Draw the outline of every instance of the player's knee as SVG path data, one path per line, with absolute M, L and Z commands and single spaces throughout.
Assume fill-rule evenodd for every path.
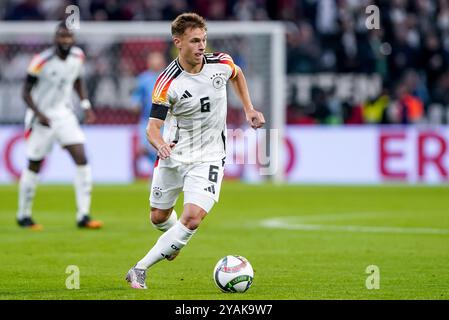
M 171 211 L 171 209 L 160 209 L 151 207 L 150 212 L 150 222 L 154 225 L 158 225 L 164 222 L 169 218 Z
M 42 164 L 42 160 L 35 161 L 33 160 L 29 160 L 28 169 L 33 172 L 38 173 L 39 173 Z
M 190 203 L 186 203 L 184 206 L 184 211 L 180 219 L 180 222 L 189 229 L 192 230 L 196 230 L 199 226 L 201 222 L 207 214 L 207 211 L 206 211 L 201 207 L 197 205 Z
M 197 218 L 189 218 L 185 219 L 182 219 L 181 222 L 185 227 L 191 230 L 196 230 L 199 226 L 202 220 L 203 219 Z
M 65 148 L 67 149 L 76 165 L 81 166 L 86 165 L 89 163 L 88 162 L 84 148 L 85 147 L 81 144 L 77 145 L 73 145 L 67 146 Z
M 191 230 L 196 230 L 199 226 L 203 218 L 201 214 L 191 214 L 187 215 L 183 215 L 180 220 L 182 224 L 186 227 Z
M 82 166 L 80 165 L 86 165 L 88 164 L 87 157 L 83 154 L 79 155 L 77 155 L 74 160 L 75 160 L 76 165 Z

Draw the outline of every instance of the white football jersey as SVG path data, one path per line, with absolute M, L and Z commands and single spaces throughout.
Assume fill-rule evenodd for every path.
M 38 80 L 31 93 L 34 102 L 39 110 L 51 120 L 57 120 L 65 117 L 68 112 L 73 112 L 73 108 L 71 99 L 74 82 L 80 76 L 85 56 L 82 50 L 77 47 L 72 47 L 67 57 L 64 61 L 56 55 L 54 48 L 50 48 L 34 56 L 30 63 L 27 72 L 28 74 L 37 78 Z M 26 125 L 29 126 L 34 117 L 34 112 L 28 108 L 25 120 Z
M 225 159 L 226 153 L 226 132 L 227 98 L 226 85 L 228 80 L 234 78 L 237 74 L 237 69 L 231 57 L 224 53 L 204 53 L 202 70 L 196 74 L 187 73 L 176 58 L 160 75 L 154 86 L 152 98 L 153 105 L 162 105 L 169 108 L 168 114 L 164 124 L 164 141 L 169 142 L 175 142 L 176 144 L 172 151 L 171 157 L 181 162 L 190 163 L 201 161 L 213 161 Z

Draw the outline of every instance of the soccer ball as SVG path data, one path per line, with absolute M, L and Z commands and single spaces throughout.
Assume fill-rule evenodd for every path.
M 241 256 L 235 255 L 228 255 L 218 261 L 214 269 L 213 276 L 214 281 L 218 288 L 225 292 L 244 292 L 248 290 L 252 283 L 254 274 L 253 269 L 251 265 L 247 259 Z

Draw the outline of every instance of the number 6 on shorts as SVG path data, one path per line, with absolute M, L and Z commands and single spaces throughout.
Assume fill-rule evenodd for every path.
M 218 177 L 218 173 L 219 167 L 214 165 L 210 165 L 209 172 L 209 181 L 216 183 L 217 183 Z

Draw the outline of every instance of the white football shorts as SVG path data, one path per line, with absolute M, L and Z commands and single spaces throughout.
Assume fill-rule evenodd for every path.
M 36 120 L 32 125 L 26 139 L 26 153 L 27 159 L 37 161 L 42 159 L 51 152 L 54 142 L 58 142 L 63 147 L 76 144 L 85 144 L 85 136 L 74 113 L 71 113 L 62 119 L 55 120 L 51 120 L 50 127 L 43 126 Z
M 224 161 L 202 162 L 187 164 L 180 162 L 170 158 L 163 160 L 159 159 L 156 163 L 154 170 L 151 188 L 150 201 L 152 207 L 160 209 L 168 209 L 174 206 L 181 191 L 184 191 L 184 204 L 191 203 L 201 207 L 209 213 L 216 201 L 218 203 L 221 185 L 224 174 Z

